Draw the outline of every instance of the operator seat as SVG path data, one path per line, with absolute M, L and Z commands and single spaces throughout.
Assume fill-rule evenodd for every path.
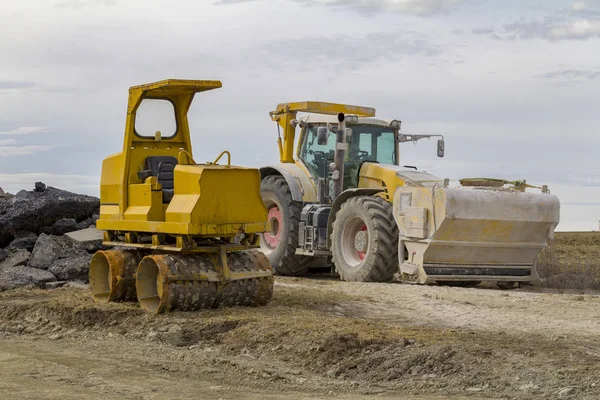
M 173 156 L 150 156 L 145 159 L 144 166 L 144 170 L 138 172 L 138 176 L 142 181 L 151 176 L 156 176 L 158 181 L 162 185 L 163 199 L 163 203 L 169 203 L 174 195 L 174 169 L 177 164 L 177 158 Z

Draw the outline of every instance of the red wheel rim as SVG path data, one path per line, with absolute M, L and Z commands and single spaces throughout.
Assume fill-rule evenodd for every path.
M 282 218 L 283 220 L 281 211 L 278 206 L 275 205 L 269 209 L 268 214 L 268 220 L 271 225 L 271 230 L 263 234 L 266 243 L 272 248 L 276 248 L 279 242 L 281 236 Z
M 358 256 L 361 260 L 365 260 L 364 259 L 366 255 L 366 252 L 361 251 L 357 250 L 356 251 Z M 364 226 L 359 230 L 362 231 L 367 231 L 367 227 L 366 225 L 362 225 Z

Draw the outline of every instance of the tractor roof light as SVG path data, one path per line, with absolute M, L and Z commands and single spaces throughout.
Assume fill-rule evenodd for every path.
M 348 124 L 354 124 L 358 123 L 358 116 L 354 115 L 346 115 L 345 118 L 345 122 Z
M 395 129 L 400 129 L 401 123 L 401 121 L 397 120 L 393 120 L 390 122 L 390 126 Z
M 290 121 L 290 125 L 294 128 L 296 128 L 297 124 L 298 126 L 298 121 L 297 119 L 293 119 Z

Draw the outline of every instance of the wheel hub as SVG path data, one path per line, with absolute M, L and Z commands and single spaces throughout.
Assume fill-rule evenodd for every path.
M 357 267 L 362 263 L 365 258 L 369 248 L 369 233 L 365 223 L 360 217 L 355 217 L 348 221 L 344 227 L 342 233 L 342 254 L 347 264 L 352 267 Z
M 360 252 L 364 253 L 367 251 L 368 245 L 368 239 L 367 232 L 363 230 L 362 230 L 358 232 L 357 233 L 355 237 L 354 242 L 356 250 L 360 253 Z
M 268 220 L 271 226 L 271 230 L 263 234 L 264 239 L 268 246 L 272 248 L 276 248 L 280 240 L 281 234 L 282 221 L 283 219 L 281 211 L 278 206 L 275 205 L 269 209 L 268 214 Z

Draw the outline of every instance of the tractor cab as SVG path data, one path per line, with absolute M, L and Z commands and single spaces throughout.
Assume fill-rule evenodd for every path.
M 398 126 L 397 121 L 388 122 L 374 118 L 358 118 L 356 123 L 348 124 L 346 134 L 347 151 L 344 159 L 345 169 L 343 190 L 357 187 L 360 167 L 366 162 L 374 162 L 386 165 L 398 165 Z M 329 179 L 330 172 L 330 164 L 334 162 L 334 158 L 336 146 L 336 134 L 334 126 L 337 122 L 335 117 L 326 115 L 311 115 L 300 120 L 305 124 L 300 135 L 297 158 L 305 165 L 314 180 Z M 319 127 L 327 129 L 327 134 L 324 140 L 320 142 L 318 136 Z

